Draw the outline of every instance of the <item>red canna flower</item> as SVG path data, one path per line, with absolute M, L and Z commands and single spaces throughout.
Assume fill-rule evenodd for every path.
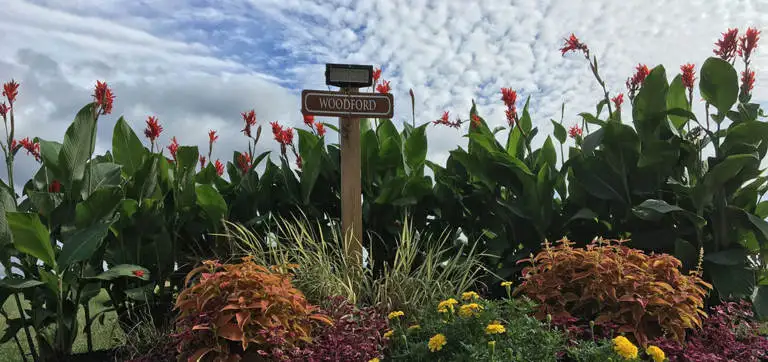
M 10 147 L 11 153 L 15 154 L 17 152 L 17 148 L 19 148 L 21 147 L 15 139 L 12 139 L 11 142 Z
M 106 82 L 97 81 L 95 88 L 94 96 L 94 101 L 99 108 L 99 114 L 110 114 L 112 110 L 114 98 L 115 98 L 112 91 L 108 86 Z
M 249 110 L 251 111 L 241 113 L 243 119 L 245 123 L 245 127 L 244 128 L 241 132 L 242 132 L 248 137 L 252 137 L 251 131 L 251 127 L 256 124 L 256 119 L 255 110 Z
M 3 86 L 3 90 L 2 95 L 6 97 L 11 105 L 14 103 L 15 99 L 18 94 L 19 83 L 15 82 L 16 81 L 12 79 L 11 81 L 4 84 Z
M 621 108 L 622 103 L 623 105 L 623 99 L 624 95 L 625 94 L 621 93 L 611 99 L 614 104 L 617 111 L 618 112 L 620 112 Z
M 689 63 L 681 66 L 680 68 L 682 72 L 682 83 L 690 92 L 693 88 L 695 79 L 695 75 L 694 71 L 695 65 Z
M 391 90 L 390 83 L 389 81 L 384 81 L 383 79 L 382 83 L 377 86 L 376 89 L 378 92 L 383 94 L 390 93 Z
M 757 47 L 759 38 L 760 30 L 751 27 L 747 29 L 746 34 L 739 39 L 738 55 L 744 58 L 745 63 L 749 61 L 749 58 L 753 50 Z
M 175 136 L 173 137 L 172 138 L 171 143 L 167 148 L 171 154 L 172 157 L 175 162 L 176 160 L 176 154 L 178 150 L 179 145 Z
M 433 121 L 433 124 L 438 125 L 438 124 L 442 124 L 445 125 L 449 123 L 449 112 L 447 111 L 445 111 L 441 117 L 437 120 Z
M 325 127 L 323 123 L 318 122 L 315 125 L 317 133 L 318 136 L 323 137 L 326 132 Z
M 645 78 L 649 75 L 650 71 L 647 65 L 642 64 L 638 64 L 636 68 L 636 73 L 630 78 L 626 81 L 626 85 L 629 91 L 630 99 L 632 99 L 637 90 L 641 87 L 644 82 Z
M 509 88 L 501 88 L 502 96 L 502 100 L 507 108 L 505 113 L 509 127 L 513 127 L 517 120 L 516 104 L 517 92 Z
M 589 59 L 589 50 L 586 44 L 581 43 L 579 39 L 572 33 L 569 38 L 565 39 L 564 38 L 565 42 L 562 48 L 560 48 L 561 54 L 564 55 L 570 51 L 579 51 L 583 52 L 586 58 Z
M 502 96 L 502 100 L 507 107 L 514 107 L 516 102 L 517 95 L 515 91 L 510 88 L 501 88 Z
M 251 164 L 251 159 L 249 154 L 247 153 L 240 153 L 237 158 L 237 161 L 238 167 L 244 174 L 248 172 L 250 170 Z
M 277 123 L 278 122 L 272 121 L 274 122 L 270 122 L 270 126 L 271 124 L 273 134 L 276 140 L 279 142 L 279 138 L 282 131 L 282 126 Z
M 217 159 L 214 164 L 215 169 L 218 176 L 222 176 L 224 172 L 224 165 Z
M 4 118 L 6 118 L 6 116 L 10 108 L 5 102 L 1 102 L 3 103 L 0 103 L 0 116 Z
M 581 128 L 577 125 L 573 125 L 575 126 L 570 127 L 569 132 L 569 136 L 573 138 L 581 137 L 583 132 Z
M 199 155 L 199 161 L 201 169 L 205 168 L 206 161 L 206 157 L 201 155 L 200 157 Z
M 314 116 L 315 115 L 304 114 L 303 117 L 304 123 L 311 128 L 314 124 L 315 121 Z
M 374 84 L 377 83 L 381 75 L 382 70 L 380 69 L 382 68 L 375 68 L 373 71 L 372 76 Z
M 302 159 L 300 155 L 297 155 L 296 164 L 299 169 L 302 169 Z
M 211 144 L 211 145 L 216 141 L 217 141 L 219 137 L 216 133 L 218 133 L 214 130 L 209 130 L 208 134 L 209 136 L 209 144 Z
M 722 59 L 726 61 L 730 61 L 734 58 L 737 51 L 738 45 L 738 38 L 737 40 L 738 32 L 738 28 L 728 29 L 728 31 L 722 34 L 722 38 L 714 44 L 718 47 L 712 51 Z
M 140 278 L 144 276 L 144 274 L 145 274 L 143 270 L 135 270 L 131 272 L 133 275 Z
M 30 154 L 34 156 L 37 161 L 40 161 L 41 157 L 40 152 L 40 145 L 39 143 L 35 143 L 30 140 L 28 136 L 19 142 L 22 147 L 26 150 L 27 154 Z
M 742 83 L 741 89 L 743 93 L 747 94 L 751 92 L 754 87 L 755 77 L 755 72 L 751 70 L 748 69 L 743 72 L 742 71 L 742 75 L 741 79 Z
M 144 131 L 145 136 L 152 142 L 153 142 L 159 137 L 163 130 L 163 127 L 159 123 L 158 118 L 154 116 L 149 116 L 146 122 L 147 127 Z
M 48 192 L 51 193 L 57 193 L 61 192 L 61 183 L 57 180 L 53 180 L 49 186 L 48 188 Z
M 287 128 L 282 131 L 281 138 L 282 139 L 281 143 L 287 145 L 292 144 L 293 138 L 293 129 L 291 128 Z

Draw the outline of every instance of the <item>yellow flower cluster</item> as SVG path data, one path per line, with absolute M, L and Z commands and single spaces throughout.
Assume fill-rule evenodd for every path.
M 624 336 L 618 336 L 613 339 L 614 351 L 622 357 L 627 360 L 636 359 L 638 356 L 638 348 Z
M 469 303 L 471 304 L 466 304 L 461 306 L 458 313 L 460 317 L 469 317 L 476 316 L 479 312 L 483 310 L 483 307 L 477 303 Z
M 447 344 L 447 342 L 446 337 L 442 334 L 437 334 L 430 338 L 430 339 L 428 343 L 428 346 L 431 352 L 433 352 L 440 351 L 445 344 Z
M 458 300 L 457 302 L 454 298 L 449 298 L 449 299 L 442 301 L 438 304 L 438 312 L 441 313 L 447 313 L 449 310 L 452 314 L 454 310 L 454 305 L 458 304 Z
M 377 357 L 374 358 L 369 360 L 368 362 L 380 362 L 380 359 Z
M 383 334 L 383 338 L 388 339 L 389 339 L 393 336 L 394 332 L 394 330 L 389 330 Z
M 416 330 L 421 329 L 421 326 L 417 324 L 416 325 L 412 325 L 408 327 L 408 331 L 412 331 Z
M 510 281 L 505 281 L 501 283 L 501 286 L 506 288 L 511 287 L 513 283 Z
M 389 312 L 388 319 L 392 320 L 392 319 L 404 316 L 404 312 L 400 311 L 394 311 L 390 313 Z
M 476 292 L 472 291 L 468 291 L 470 292 L 466 292 L 462 293 L 462 297 L 461 295 L 462 300 L 466 301 L 475 300 L 479 299 L 479 295 Z
M 646 354 L 647 354 L 652 358 L 654 362 L 662 362 L 666 360 L 666 357 L 664 351 L 660 348 L 656 346 L 652 345 L 651 345 L 646 348 Z
M 488 325 L 487 326 L 485 330 L 487 335 L 488 334 L 501 334 L 506 332 L 505 327 L 497 321 L 493 321 Z

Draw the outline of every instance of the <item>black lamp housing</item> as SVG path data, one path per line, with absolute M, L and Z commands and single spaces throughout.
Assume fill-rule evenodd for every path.
M 351 88 L 362 88 L 371 86 L 373 83 L 373 65 L 337 64 L 326 64 L 326 70 L 325 74 L 326 80 L 326 85 Z

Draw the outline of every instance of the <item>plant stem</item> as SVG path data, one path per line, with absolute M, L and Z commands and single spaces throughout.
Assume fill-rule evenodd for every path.
M 23 362 L 27 362 L 26 352 L 25 354 L 23 348 L 17 336 L 14 336 L 13 338 L 16 344 L 21 356 L 23 360 Z
M 14 293 L 15 300 L 22 322 L 29 347 L 34 361 L 36 362 L 39 360 L 37 354 L 35 345 L 33 339 L 29 330 L 29 326 L 26 319 L 23 307 L 20 300 L 19 293 Z M 23 351 L 19 351 L 23 355 Z
M 88 302 L 84 304 L 85 322 L 86 323 L 85 328 L 86 335 L 87 341 L 87 351 L 89 352 L 93 352 L 93 347 L 92 334 L 90 316 L 90 309 L 89 302 Z

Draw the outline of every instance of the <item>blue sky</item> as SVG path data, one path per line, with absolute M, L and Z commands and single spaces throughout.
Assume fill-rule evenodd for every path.
M 301 124 L 299 93 L 302 89 L 325 89 L 323 71 L 325 62 L 373 64 L 384 68 L 383 78 L 391 81 L 396 104 L 396 123 L 410 122 L 409 88 L 415 90 L 418 123 L 435 120 L 444 110 L 465 118 L 473 98 L 478 102 L 480 112 L 495 126 L 505 123 L 499 88 L 510 87 L 531 98 L 531 114 L 542 135 L 551 134 L 550 118 L 559 118 L 560 103 L 566 102 L 566 126 L 578 122 L 577 113 L 593 110 L 601 95 L 582 57 L 561 55 L 558 50 L 564 38 L 574 31 L 599 58 L 601 72 L 612 95 L 626 91 L 624 83 L 637 63 L 664 64 L 671 80 L 685 62 L 700 64 L 712 53 L 713 44 L 728 27 L 763 27 L 768 21 L 768 5 L 748 0 L 625 1 L 593 0 L 468 1 L 452 0 L 80 0 L 2 0 L 0 15 L 0 81 L 14 78 L 22 84 L 17 110 L 19 135 L 59 140 L 76 110 L 88 101 L 95 79 L 108 81 L 117 95 L 114 114 L 100 121 L 98 152 L 109 148 L 113 124 L 123 114 L 139 134 L 148 115 L 158 116 L 165 129 L 160 142 L 165 145 L 173 135 L 183 144 L 206 145 L 207 129 L 217 129 L 221 136 L 213 156 L 228 161 L 234 149 L 244 148 L 240 112 L 255 108 L 260 125 L 273 121 L 295 126 Z M 430 160 L 443 163 L 449 150 L 466 143 L 458 130 L 430 127 Z M 768 54 L 761 46 L 752 62 L 757 72 L 755 99 L 762 102 L 768 95 L 767 81 L 762 74 L 768 63 Z M 20 177 L 27 177 L 35 166 L 29 158 L 20 157 Z M 260 148 L 276 150 L 276 145 L 267 134 L 260 143 Z M 624 105 L 625 119 L 629 119 L 630 106 Z

